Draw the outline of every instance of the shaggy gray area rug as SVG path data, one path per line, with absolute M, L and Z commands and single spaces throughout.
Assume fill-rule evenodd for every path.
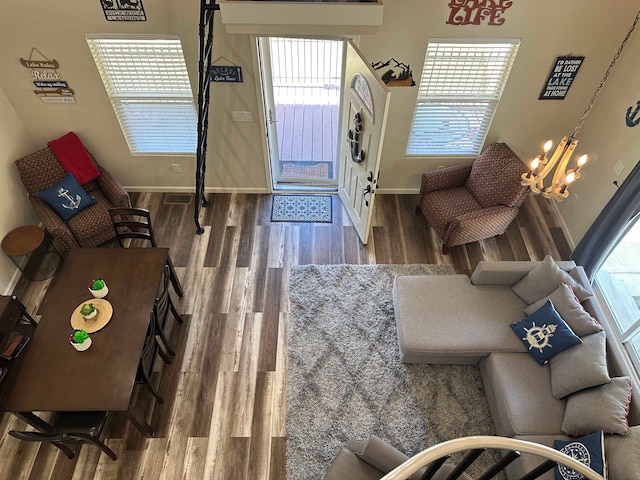
M 288 480 L 322 479 L 334 458 L 349 439 L 366 439 L 371 434 L 377 435 L 410 456 L 436 443 L 462 436 L 495 434 L 477 366 L 404 364 L 400 362 L 392 300 L 392 282 L 396 274 L 454 274 L 450 265 L 308 265 L 292 268 L 289 291 L 290 305 L 286 426 L 286 467 Z

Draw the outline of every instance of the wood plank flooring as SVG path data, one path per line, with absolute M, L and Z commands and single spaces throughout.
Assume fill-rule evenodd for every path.
M 427 263 L 452 264 L 457 272 L 470 274 L 480 260 L 541 260 L 547 253 L 558 259 L 568 259 L 569 247 L 544 198 L 530 197 L 504 236 L 453 248 L 449 256 L 441 256 L 438 238 L 422 217 L 414 215 L 415 195 L 381 195 L 377 198 L 371 242 L 363 247 L 338 200 L 334 202 L 333 224 L 270 223 L 271 195 L 227 194 L 209 195 L 210 207 L 203 209 L 201 222 L 206 232 L 196 236 L 192 206 L 164 204 L 164 193 L 132 194 L 134 204 L 151 210 L 159 246 L 168 246 L 186 295 L 176 304 L 180 312 L 184 312 L 185 324 L 173 328 L 171 339 L 178 353 L 171 366 L 159 365 L 155 376 L 166 403 L 157 406 L 146 390 L 137 386 L 133 404 L 143 410 L 156 431 L 156 438 L 145 438 L 123 418 L 112 416 L 105 440 L 119 457 L 115 463 L 90 446 L 84 446 L 73 460 L 69 460 L 53 446 L 19 441 L 7 435 L 8 429 L 25 429 L 25 424 L 8 413 L 0 417 L 0 479 L 64 480 L 167 479 L 284 480 L 285 418 L 289 274 L 292 266 L 311 263 L 322 264 Z M 15 291 L 35 316 L 48 282 L 21 283 Z

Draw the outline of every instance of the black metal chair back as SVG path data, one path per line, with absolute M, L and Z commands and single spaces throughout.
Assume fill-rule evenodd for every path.
M 123 239 L 137 239 L 149 241 L 153 247 L 157 246 L 151 222 L 151 219 L 149 210 L 140 208 L 111 208 L 109 213 L 116 236 L 121 247 L 124 246 Z
M 100 439 L 110 412 L 58 412 L 55 416 L 51 426 L 51 431 L 46 433 L 31 431 L 8 431 L 9 435 L 24 441 L 41 442 L 48 442 L 60 449 L 68 458 L 74 458 L 74 452 L 68 444 L 78 444 L 89 443 L 98 447 L 113 460 L 117 459 L 116 454 Z

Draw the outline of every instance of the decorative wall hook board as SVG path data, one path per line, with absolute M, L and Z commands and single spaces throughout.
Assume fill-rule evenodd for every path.
M 639 99 L 634 109 L 633 105 L 628 107 L 626 114 L 626 126 L 631 127 L 637 126 L 640 122 L 640 101 Z
M 556 61 L 539 97 L 539 100 L 563 100 L 566 96 L 571 85 L 576 76 L 581 65 L 585 58 L 584 56 L 565 56 L 561 57 L 557 57 Z
M 100 3 L 107 21 L 146 21 L 146 16 L 142 2 L 142 0 L 100 0 Z
M 352 161 L 356 163 L 362 163 L 365 159 L 365 152 L 360 149 L 361 137 L 363 127 L 361 113 L 356 113 L 353 120 L 354 126 L 353 130 L 351 129 L 348 130 L 348 136 L 347 141 L 350 145 L 350 149 Z
M 513 5 L 513 0 L 451 0 L 448 4 L 450 8 L 450 14 L 446 23 L 452 25 L 481 25 L 483 21 L 488 25 L 493 25 L 497 26 L 505 24 L 506 19 L 502 17 L 505 11 Z
M 68 87 L 67 81 L 62 80 L 60 75 L 57 71 L 59 64 L 58 60 L 48 58 L 40 52 L 37 48 L 33 47 L 31 51 L 28 59 L 20 58 L 20 61 L 23 66 L 30 69 L 33 83 L 37 89 L 33 91 L 37 95 L 46 103 L 75 103 L 74 90 Z
M 232 65 L 212 65 L 210 69 L 210 82 L 237 83 L 243 83 L 242 68 L 224 57 L 219 57 L 211 63 L 214 64 L 222 59 L 231 64 Z
M 409 65 L 398 61 L 391 57 L 388 61 L 384 62 L 380 61 L 372 64 L 372 67 L 376 70 L 380 70 L 384 71 L 381 78 L 386 85 L 391 86 L 415 86 L 415 83 L 412 77 L 412 71 Z

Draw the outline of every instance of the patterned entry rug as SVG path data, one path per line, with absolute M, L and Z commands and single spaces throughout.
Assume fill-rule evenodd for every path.
M 289 195 L 281 194 L 275 194 L 273 198 L 271 217 L 271 222 L 301 222 L 332 223 L 332 195 L 305 195 L 293 194 Z
M 495 434 L 477 366 L 404 364 L 400 363 L 392 301 L 392 282 L 395 274 L 453 274 L 451 266 L 419 265 L 307 265 L 292 268 L 290 283 L 290 325 L 289 329 L 286 428 L 286 462 L 287 480 L 322 479 L 334 458 L 349 439 L 366 439 L 372 432 L 410 456 L 438 442 L 462 436 Z M 497 459 L 496 455 L 482 455 L 472 473 L 477 473 Z

